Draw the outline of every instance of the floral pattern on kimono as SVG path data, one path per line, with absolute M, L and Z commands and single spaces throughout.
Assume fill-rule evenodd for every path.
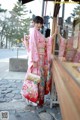
M 74 41 L 73 37 L 70 37 L 67 41 L 66 49 L 69 50 L 71 50 L 73 47 L 73 39 Z
M 34 102 L 37 102 L 38 96 L 38 88 L 37 83 L 36 85 L 33 81 L 27 80 L 25 80 L 22 87 L 21 93 L 23 97 L 28 98 L 26 99 Z
M 45 94 L 48 94 L 50 92 L 51 88 L 52 77 L 51 70 L 51 66 L 52 68 L 51 63 L 51 59 L 52 45 L 52 37 L 48 37 L 47 39 L 46 46 L 46 56 L 44 57 L 46 57 L 45 61 L 46 59 L 45 65 L 48 65 L 48 69 L 47 67 L 46 70 L 45 70 L 47 78 L 46 79 L 46 83 L 45 88 L 46 86 L 45 90 Z
M 80 63 L 80 51 L 77 51 L 77 52 L 74 57 L 73 62 L 78 63 Z

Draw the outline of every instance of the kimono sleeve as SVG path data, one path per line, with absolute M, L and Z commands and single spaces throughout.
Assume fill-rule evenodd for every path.
M 52 45 L 52 37 L 48 37 L 47 40 L 46 44 L 47 43 L 46 45 L 47 49 L 47 58 L 49 62 L 51 58 Z
M 30 31 L 30 35 L 29 46 L 31 54 L 31 61 L 34 62 L 38 62 L 39 58 L 37 46 L 37 31 L 34 29 L 33 29 Z
M 59 55 L 57 56 L 62 57 L 63 57 L 66 49 L 66 45 L 65 38 L 61 37 L 60 39 L 59 48 Z

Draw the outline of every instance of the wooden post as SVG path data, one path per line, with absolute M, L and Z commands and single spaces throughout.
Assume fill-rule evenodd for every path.
M 52 28 L 52 34 L 54 34 L 57 24 L 57 17 L 53 17 L 53 21 Z M 54 54 L 55 44 L 55 38 L 53 42 L 52 40 L 52 54 Z
M 57 19 L 60 6 L 59 2 L 58 4 L 57 2 L 54 6 L 54 12 L 53 10 L 54 14 L 53 12 L 53 18 L 52 29 L 52 33 L 53 35 L 57 26 Z M 55 44 L 55 39 L 52 44 L 52 54 L 54 54 Z M 61 0 L 58 1 L 60 2 Z

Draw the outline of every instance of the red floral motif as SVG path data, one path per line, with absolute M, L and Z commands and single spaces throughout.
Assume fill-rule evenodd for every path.
M 33 102 L 37 102 L 38 98 L 38 88 L 37 84 L 36 84 L 32 81 L 26 80 L 23 85 L 22 88 L 21 92 L 24 97 Z

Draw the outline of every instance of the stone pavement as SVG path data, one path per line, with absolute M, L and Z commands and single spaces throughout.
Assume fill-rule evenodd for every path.
M 25 78 L 25 73 L 23 72 L 11 72 L 7 71 L 7 73 L 1 78 L 0 79 L 0 111 L 8 111 L 9 113 L 9 120 L 61 120 L 61 117 L 60 110 L 59 106 L 53 106 L 52 110 L 51 108 L 50 110 L 49 103 L 50 105 L 49 98 L 50 97 L 49 95 L 46 99 L 46 101 L 43 107 L 41 108 L 36 107 L 32 106 L 27 106 L 27 103 L 26 102 L 22 97 L 20 93 L 23 82 L 24 76 Z M 53 119 L 54 118 L 56 119 Z

